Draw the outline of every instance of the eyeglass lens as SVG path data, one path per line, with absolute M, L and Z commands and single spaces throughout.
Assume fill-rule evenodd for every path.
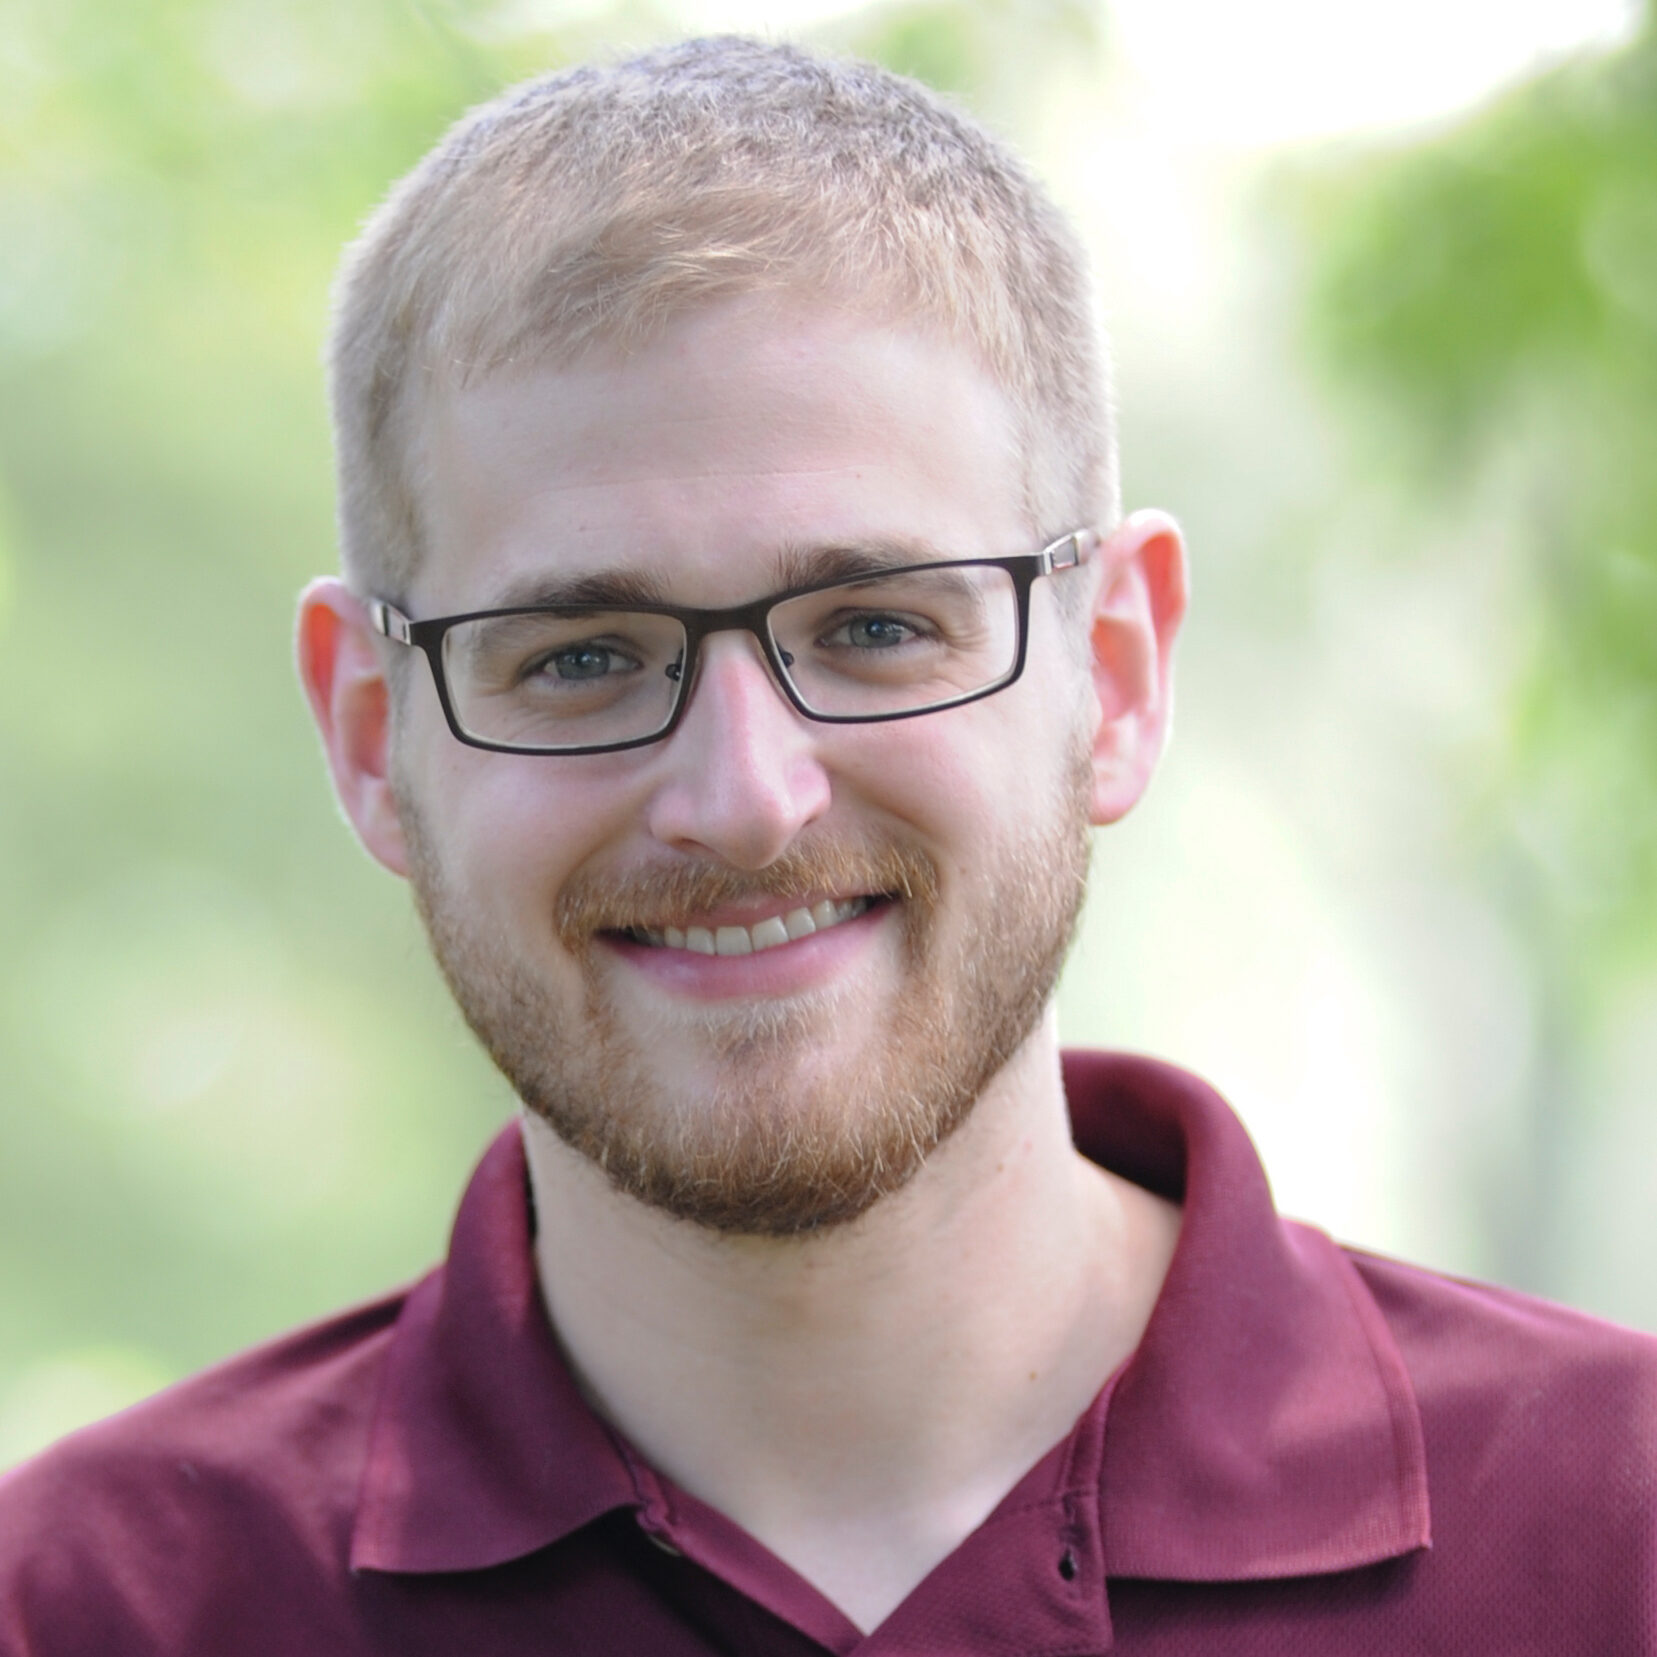
M 993 566 L 965 563 L 864 578 L 782 600 L 769 611 L 770 638 L 796 696 L 812 713 L 855 719 L 918 711 L 959 700 L 996 684 L 1010 673 L 1017 658 L 1019 618 L 1016 585 L 1008 572 Z M 486 741 L 542 751 L 633 742 L 667 728 L 680 695 L 688 642 L 684 625 L 673 616 L 620 610 L 546 611 L 480 618 L 456 624 L 444 636 L 444 668 L 452 706 L 463 730 Z

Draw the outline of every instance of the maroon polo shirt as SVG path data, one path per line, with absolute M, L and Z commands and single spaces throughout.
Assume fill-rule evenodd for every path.
M 0 1482 L 0 1653 L 72 1657 L 329 1657 L 623 1653 L 654 1657 L 964 1657 L 1077 1657 L 1101 1651 L 1191 1655 L 1657 1653 L 1657 1343 L 1524 1297 L 1338 1249 L 1318 1231 L 1278 1219 L 1248 1137 L 1221 1100 L 1193 1077 L 1147 1060 L 1081 1054 L 1065 1070 L 1078 1144 L 1093 1159 L 1185 1205 L 1181 1241 L 1142 1343 L 1072 1429 L 878 1629 L 863 1637 L 831 1603 L 733 1523 L 655 1473 L 584 1404 L 558 1352 L 536 1288 L 525 1164 L 516 1130 L 495 1141 L 464 1195 L 447 1263 L 407 1292 L 254 1350 L 78 1435 Z

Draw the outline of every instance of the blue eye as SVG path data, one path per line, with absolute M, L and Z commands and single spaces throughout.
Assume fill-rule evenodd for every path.
M 848 642 L 858 649 L 885 649 L 900 645 L 916 635 L 910 625 L 890 615 L 872 614 L 849 621 L 843 629 Z
M 563 680 L 593 680 L 635 668 L 637 664 L 609 647 L 595 643 L 581 643 L 555 652 L 544 658 L 535 671 L 549 674 Z

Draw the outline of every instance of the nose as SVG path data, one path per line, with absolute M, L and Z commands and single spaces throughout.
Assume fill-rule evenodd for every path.
M 663 776 L 650 801 L 648 824 L 653 837 L 678 850 L 712 856 L 732 866 L 752 870 L 771 864 L 806 826 L 828 810 L 831 785 L 817 752 L 821 730 L 796 713 L 772 678 L 754 639 L 739 632 L 724 632 L 704 639 L 696 680 L 677 730 L 660 748 Z

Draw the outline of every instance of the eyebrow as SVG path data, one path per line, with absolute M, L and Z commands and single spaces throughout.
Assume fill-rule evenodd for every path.
M 874 538 L 862 543 L 819 546 L 783 545 L 773 562 L 775 584 L 770 593 L 786 593 L 797 588 L 882 574 L 911 565 L 949 561 L 928 542 Z M 539 574 L 510 583 L 496 596 L 491 608 L 558 608 L 597 605 L 617 608 L 674 603 L 659 572 L 614 570 L 567 576 Z
M 562 577 L 540 574 L 513 582 L 501 591 L 492 607 L 501 609 L 532 608 L 556 609 L 571 606 L 601 605 L 618 608 L 667 603 L 664 586 L 657 574 L 617 570 Z
M 785 546 L 779 553 L 775 562 L 779 591 L 882 574 L 911 565 L 945 561 L 944 555 L 927 542 L 874 538 L 863 543 L 809 547 Z

